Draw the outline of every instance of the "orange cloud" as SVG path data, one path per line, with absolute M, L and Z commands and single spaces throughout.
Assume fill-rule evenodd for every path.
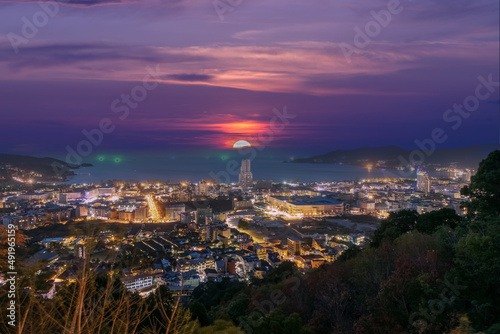
M 203 124 L 191 124 L 197 129 L 204 129 L 213 131 L 217 133 L 226 134 L 230 136 L 217 136 L 219 140 L 217 141 L 217 145 L 226 148 L 231 148 L 236 141 L 241 140 L 245 140 L 250 141 L 252 145 L 258 146 L 258 142 L 251 142 L 250 138 L 258 135 L 260 131 L 267 126 L 266 122 L 256 121 L 238 121 L 234 122 L 223 123 Z
M 255 121 L 242 121 L 240 122 L 221 123 L 209 124 L 199 124 L 198 127 L 212 130 L 225 133 L 232 134 L 254 135 L 255 134 L 266 125 L 265 122 Z

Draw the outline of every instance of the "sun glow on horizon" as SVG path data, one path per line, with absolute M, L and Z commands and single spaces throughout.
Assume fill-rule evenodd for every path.
M 238 141 L 233 144 L 233 148 L 238 148 L 251 147 L 251 145 L 248 141 L 244 140 L 240 140 Z

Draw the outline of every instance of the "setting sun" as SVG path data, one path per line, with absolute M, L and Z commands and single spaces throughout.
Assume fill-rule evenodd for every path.
M 248 141 L 242 140 L 240 140 L 238 141 L 233 144 L 233 148 L 238 148 L 251 147 L 251 145 Z

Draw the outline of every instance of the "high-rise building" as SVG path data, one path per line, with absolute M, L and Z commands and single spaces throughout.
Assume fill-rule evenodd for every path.
M 421 170 L 418 170 L 417 173 L 417 190 L 421 192 L 424 192 L 427 196 L 430 191 L 430 180 L 427 173 Z
M 195 220 L 197 224 L 202 224 L 202 225 L 206 223 L 206 218 L 212 216 L 213 213 L 212 208 L 208 207 L 204 207 L 206 208 L 198 208 L 195 212 Z
M 299 255 L 301 254 L 301 241 L 297 238 L 293 236 L 291 236 L 287 238 L 288 253 L 290 256 Z
M 88 207 L 83 205 L 78 205 L 75 210 L 75 216 L 78 218 L 88 216 Z
M 196 185 L 195 190 L 196 195 L 200 195 L 205 196 L 209 194 L 210 193 L 210 189 L 212 185 L 212 183 L 208 181 L 202 180 Z
M 462 177 L 464 182 L 470 182 L 471 180 L 471 174 L 472 176 L 471 170 L 467 169 L 464 172 Z
M 192 211 L 184 211 L 186 212 L 181 212 L 179 215 L 180 222 L 186 224 L 188 224 L 194 221 L 196 221 L 196 212 Z
M 167 206 L 165 212 L 165 218 L 171 221 L 175 221 L 180 220 L 180 217 L 181 213 L 185 212 L 185 204 L 173 204 Z
M 211 223 L 207 223 L 206 225 L 202 227 L 201 233 L 201 237 L 202 241 L 207 241 L 212 242 L 217 240 L 218 232 L 217 225 Z
M 251 160 L 247 159 L 243 159 L 241 165 L 241 171 L 239 175 L 239 183 L 241 187 L 245 188 L 249 188 L 253 186 L 253 175 L 251 172 Z
M 135 214 L 134 220 L 143 220 L 148 219 L 148 207 L 146 206 L 143 206 L 136 208 L 134 212 Z

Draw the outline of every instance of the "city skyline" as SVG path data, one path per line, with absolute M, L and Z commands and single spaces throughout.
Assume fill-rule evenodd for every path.
M 0 333 L 193 334 L 247 334 L 500 333 L 500 59 L 500 0 L 0 0 L 0 287 Z

